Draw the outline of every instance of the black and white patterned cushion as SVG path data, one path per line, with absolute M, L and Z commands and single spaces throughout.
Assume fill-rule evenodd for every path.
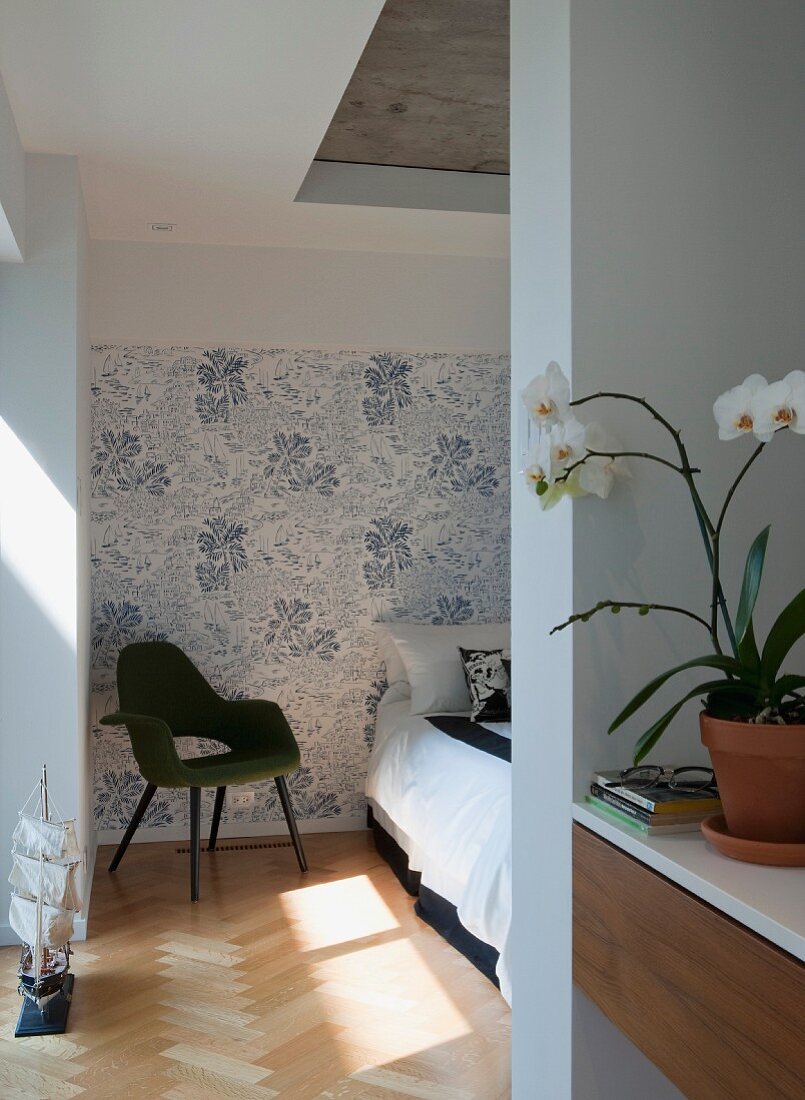
M 459 647 L 460 654 L 471 701 L 471 717 L 473 721 L 511 721 L 511 659 L 509 650 L 472 650 Z

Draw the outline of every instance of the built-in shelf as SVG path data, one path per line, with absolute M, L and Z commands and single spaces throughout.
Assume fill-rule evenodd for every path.
M 646 836 L 626 825 L 621 825 L 589 805 L 577 803 L 573 808 L 574 819 L 603 838 L 799 959 L 805 961 L 805 868 L 774 868 L 739 862 L 720 855 L 709 846 L 700 832 L 681 833 L 666 837 Z

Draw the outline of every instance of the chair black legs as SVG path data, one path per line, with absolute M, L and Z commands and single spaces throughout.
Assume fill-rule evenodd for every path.
M 127 829 L 108 868 L 109 872 L 114 872 L 120 863 L 137 828 L 157 789 L 156 785 L 148 783 L 135 810 Z
M 284 776 L 276 776 L 275 781 L 283 810 L 295 850 L 301 872 L 307 872 L 308 869 L 288 792 L 287 784 Z
M 191 902 L 197 902 L 199 898 L 200 842 L 200 827 L 201 787 L 190 787 L 190 847 L 191 869 Z
M 190 787 L 189 791 L 190 805 L 191 902 L 197 902 L 199 897 L 201 833 L 201 787 Z M 308 868 L 284 776 L 276 776 L 275 780 L 282 808 L 286 819 L 301 872 L 307 872 Z M 114 872 L 119 865 L 136 830 L 157 789 L 156 785 L 148 783 L 109 867 L 109 872 Z M 217 787 L 208 850 L 214 851 L 227 787 Z
M 226 786 L 216 788 L 216 794 L 211 827 L 207 851 L 215 851 L 221 815 L 225 799 Z

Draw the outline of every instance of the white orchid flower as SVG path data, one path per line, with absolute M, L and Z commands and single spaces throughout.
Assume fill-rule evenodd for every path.
M 588 493 L 596 495 L 605 500 L 609 496 L 616 479 L 632 477 L 626 459 L 611 457 L 607 454 L 592 454 L 578 470 L 580 486 Z M 609 436 L 599 423 L 591 421 L 586 430 L 585 444 L 588 451 L 599 452 L 617 452 L 624 449 L 613 437 Z
M 539 486 L 543 483 L 547 484 L 547 477 L 550 467 L 549 463 L 544 464 L 539 455 L 533 452 L 529 457 L 528 464 L 523 471 L 524 476 L 527 484 L 533 491 L 539 495 Z
M 794 419 L 789 425 L 790 430 L 798 434 L 805 434 L 805 372 L 801 370 L 795 370 L 786 375 L 783 381 L 788 384 L 791 390 L 791 397 L 790 406 L 794 414 Z
M 719 430 L 719 439 L 724 440 L 731 440 L 754 430 L 755 422 L 755 413 L 752 406 L 755 398 L 768 388 L 768 383 L 762 375 L 754 374 L 747 377 L 741 385 L 734 387 L 719 397 L 714 403 L 713 411 Z
M 540 432 L 536 442 L 532 447 L 526 459 L 526 465 L 522 472 L 529 487 L 538 495 L 544 493 L 547 487 L 551 468 L 549 438 L 547 432 Z
M 550 464 L 547 480 L 552 483 L 571 465 L 584 457 L 585 451 L 586 428 L 577 420 L 571 416 L 568 420 L 554 424 L 546 435 Z
M 772 439 L 776 431 L 789 426 L 796 421 L 796 414 L 793 407 L 793 389 L 786 380 L 775 382 L 760 390 L 753 397 L 750 408 L 753 419 L 753 431 L 759 441 L 767 443 Z
M 522 399 L 531 417 L 537 425 L 547 428 L 561 422 L 570 415 L 570 384 L 557 363 L 552 361 L 548 365 L 545 374 L 536 376 L 522 393 Z

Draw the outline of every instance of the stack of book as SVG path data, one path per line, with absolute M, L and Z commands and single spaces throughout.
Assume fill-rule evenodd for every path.
M 587 801 L 597 809 L 606 813 L 622 824 L 627 824 L 647 835 L 662 835 L 697 830 L 706 817 L 722 812 L 721 801 L 712 789 L 697 791 L 679 791 L 671 789 L 666 785 L 657 785 L 634 790 L 617 784 L 621 773 L 604 771 L 594 774 Z

